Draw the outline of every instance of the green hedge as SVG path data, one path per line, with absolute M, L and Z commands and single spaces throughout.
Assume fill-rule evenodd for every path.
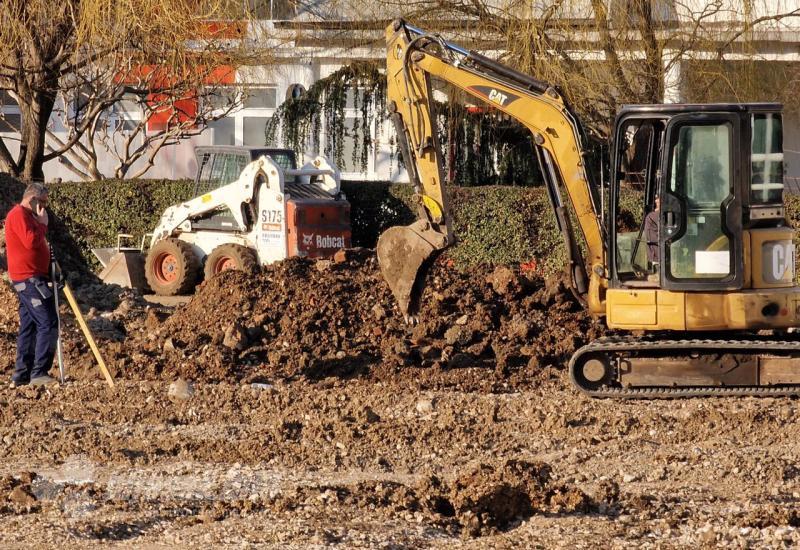
M 460 242 L 447 252 L 457 265 L 524 263 L 536 257 L 547 270 L 560 269 L 564 260 L 564 252 L 544 190 L 536 188 L 489 186 L 472 188 L 451 188 L 455 230 Z M 194 183 L 188 180 L 108 180 L 100 182 L 67 182 L 53 185 L 51 191 L 51 205 L 87 263 L 95 268 L 99 265 L 89 249 L 95 247 L 114 246 L 118 233 L 131 233 L 139 240 L 143 234 L 152 231 L 164 209 L 189 197 Z M 380 232 L 393 225 L 407 224 L 414 220 L 416 210 L 411 201 L 412 191 L 410 185 L 346 181 L 341 186 L 351 204 L 351 218 L 354 246 L 374 247 Z
M 486 186 L 450 189 L 455 229 L 459 239 L 458 244 L 446 252 L 457 266 L 463 267 L 477 264 L 509 264 L 527 262 L 534 258 L 544 272 L 549 273 L 562 269 L 565 261 L 565 252 L 544 188 Z M 152 231 L 165 207 L 189 198 L 194 183 L 187 180 L 109 180 L 101 182 L 61 183 L 51 187 L 51 207 L 63 225 L 63 232 L 57 224 L 53 241 L 69 254 L 82 256 L 93 269 L 99 266 L 90 251 L 92 247 L 113 246 L 118 233 L 131 233 L 139 240 L 144 233 Z M 341 186 L 352 206 L 351 213 L 354 246 L 374 247 L 380 232 L 393 225 L 407 224 L 414 220 L 416 210 L 411 201 L 412 191 L 409 185 L 380 182 L 345 181 Z M 787 195 L 787 216 L 796 227 L 800 227 L 800 197 Z M 5 177 L 1 182 L 4 202 L 17 198 L 21 191 L 20 185 Z M 623 208 L 631 206 L 623 196 Z
M 455 231 L 458 237 L 458 244 L 446 252 L 459 267 L 480 264 L 503 264 L 527 262 L 535 258 L 547 272 L 563 268 L 566 254 L 544 189 L 500 186 L 450 188 Z M 393 225 L 406 224 L 415 218 L 416 207 L 411 202 L 412 191 L 410 185 L 398 184 L 391 185 L 384 182 L 344 182 L 342 187 L 352 206 L 353 243 L 357 246 L 374 247 L 380 232 Z
M 97 182 L 66 182 L 53 185 L 50 192 L 52 210 L 64 223 L 88 264 L 94 267 L 100 266 L 89 249 L 96 247 L 115 246 L 118 232 L 133 234 L 138 241 L 145 233 L 152 232 L 162 213 L 168 206 L 182 201 L 191 196 L 194 182 L 189 180 L 105 180 Z

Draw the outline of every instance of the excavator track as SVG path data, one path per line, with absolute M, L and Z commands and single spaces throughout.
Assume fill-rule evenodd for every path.
M 632 337 L 602 338 L 582 347 L 573 354 L 569 364 L 570 377 L 574 385 L 587 396 L 602 398 L 643 399 L 659 399 L 716 396 L 722 397 L 743 396 L 774 397 L 800 395 L 800 341 L 774 340 L 755 336 L 736 340 L 722 339 L 685 339 L 665 340 Z M 658 361 L 668 361 L 672 367 L 684 360 L 689 367 L 698 361 L 708 363 L 705 372 L 700 373 L 700 378 L 710 373 L 717 376 L 726 368 L 721 366 L 726 362 L 747 371 L 745 378 L 751 378 L 751 383 L 726 383 L 720 380 L 712 384 L 693 384 L 677 374 L 670 385 L 664 384 L 646 385 L 647 373 L 633 384 L 627 383 L 625 371 L 632 371 L 631 365 L 637 361 L 650 367 L 658 380 Z M 782 364 L 779 369 L 784 379 L 776 383 L 773 375 L 770 383 L 762 384 L 763 370 L 760 362 L 766 359 Z M 606 371 L 590 380 L 583 374 L 591 359 L 605 364 Z

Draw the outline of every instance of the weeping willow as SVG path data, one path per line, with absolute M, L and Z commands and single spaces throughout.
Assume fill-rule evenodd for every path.
M 449 182 L 464 186 L 487 185 L 510 185 L 533 186 L 542 182 L 530 132 L 516 121 L 493 109 L 465 106 L 457 102 L 437 103 L 437 124 L 446 175 Z
M 365 172 L 373 145 L 371 127 L 378 114 L 378 132 L 385 107 L 385 77 L 380 71 L 376 63 L 366 62 L 357 62 L 343 67 L 326 77 L 317 81 L 300 97 L 287 99 L 276 111 L 265 130 L 265 140 L 267 144 L 280 145 L 294 149 L 299 155 L 309 147 L 314 151 L 322 151 L 338 165 L 343 165 L 345 140 L 353 139 L 352 163 Z M 347 108 L 355 110 L 359 116 L 355 117 L 355 125 L 349 128 L 346 122 Z M 328 138 L 321 144 L 323 134 Z M 349 96 L 353 102 L 348 106 Z
M 322 151 L 338 165 L 343 166 L 345 140 L 353 139 L 352 163 L 363 171 L 367 170 L 369 157 L 374 145 L 371 129 L 374 120 L 378 121 L 376 136 L 380 133 L 386 105 L 386 77 L 375 62 L 358 62 L 345 66 L 313 84 L 300 98 L 286 100 L 276 111 L 265 130 L 265 142 L 270 145 L 288 147 L 300 154 L 309 148 L 314 151 Z M 449 102 L 436 102 L 435 108 L 438 132 L 446 174 L 450 183 L 462 185 L 535 185 L 541 182 L 530 134 L 522 125 L 492 109 L 468 107 L 453 96 Z M 354 127 L 348 126 L 346 116 L 353 109 L 357 114 Z M 391 138 L 392 158 L 402 162 L 396 150 L 396 140 Z M 328 137 L 323 144 L 322 135 Z

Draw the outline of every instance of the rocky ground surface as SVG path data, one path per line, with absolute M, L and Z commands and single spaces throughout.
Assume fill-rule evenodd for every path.
M 435 265 L 417 327 L 401 324 L 370 253 L 355 251 L 330 262 L 287 261 L 255 276 L 229 272 L 204 284 L 188 304 L 172 308 L 150 304 L 132 291 L 84 284 L 76 292 L 118 384 L 112 391 L 103 383 L 87 346 L 64 309 L 68 384 L 47 388 L 0 388 L 0 544 L 38 547 L 126 545 L 415 548 L 656 547 L 790 547 L 800 542 L 799 402 L 792 399 L 718 399 L 626 402 L 586 399 L 570 387 L 563 368 L 573 349 L 605 332 L 600 323 L 588 317 L 558 281 L 546 281 L 505 269 L 457 273 L 444 260 Z M 8 375 L 14 358 L 15 296 L 0 284 L 0 353 Z

